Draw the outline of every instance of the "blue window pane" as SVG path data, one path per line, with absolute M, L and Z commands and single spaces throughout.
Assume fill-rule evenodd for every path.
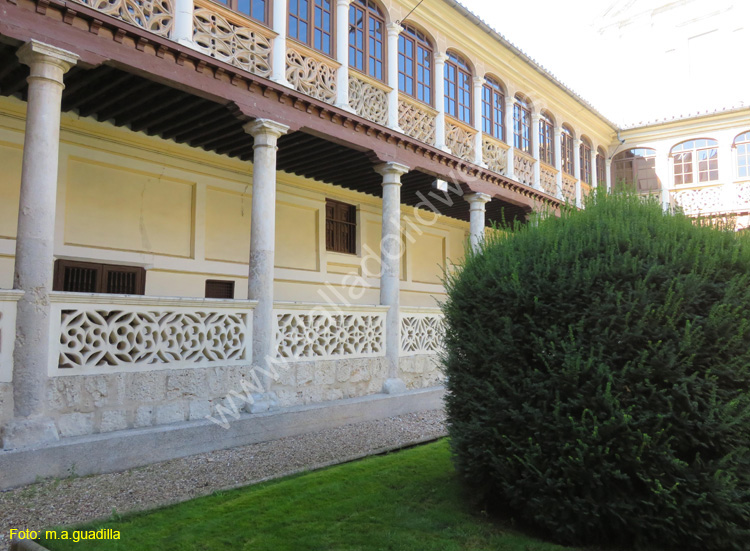
M 265 18 L 266 10 L 266 0 L 254 0 L 252 8 L 252 17 L 261 22 L 266 23 L 266 16 Z
M 237 7 L 237 11 L 244 14 L 251 15 L 250 8 L 251 10 L 251 4 L 250 0 L 238 0 Z

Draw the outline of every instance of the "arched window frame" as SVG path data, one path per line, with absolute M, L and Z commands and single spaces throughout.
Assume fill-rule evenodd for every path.
M 741 134 L 736 137 L 733 145 L 735 149 L 736 160 L 737 178 L 740 179 L 750 179 L 750 131 Z
M 656 172 L 656 150 L 649 148 L 633 148 L 628 150 L 622 151 L 613 157 L 611 167 L 613 189 L 617 189 L 624 184 L 635 188 L 639 192 L 651 192 L 661 189 L 661 183 Z M 625 175 L 625 182 L 622 182 L 622 175 Z
M 597 179 L 598 185 L 604 185 L 606 181 L 606 154 L 602 148 L 598 148 L 596 155 L 596 169 Z
M 223 4 L 233 11 L 244 15 L 267 26 L 270 26 L 270 18 L 271 4 L 272 0 L 217 0 L 218 3 Z
M 514 147 L 526 153 L 531 154 L 531 105 L 520 95 L 516 95 L 514 99 Z
M 569 175 L 574 175 L 574 136 L 572 130 L 567 125 L 563 125 L 561 132 L 561 166 L 563 172 Z
M 348 39 L 349 67 L 376 79 L 385 82 L 386 78 L 386 48 L 387 44 L 385 15 L 378 4 L 372 0 L 353 0 L 350 5 L 349 14 L 349 34 Z
M 673 147 L 670 153 L 673 163 L 674 184 L 678 186 L 702 184 L 719 180 L 718 142 L 713 139 L 700 138 L 683 142 Z
M 546 113 L 542 113 L 539 120 L 539 159 L 540 161 L 549 165 L 554 166 L 555 161 L 554 152 L 554 122 L 550 116 Z
M 482 126 L 483 132 L 501 141 L 505 141 L 505 127 L 504 123 L 505 107 L 505 94 L 502 86 L 497 80 L 487 75 L 482 90 Z
M 589 185 L 592 185 L 592 160 L 591 162 L 592 147 L 590 143 L 586 138 L 582 138 L 579 150 L 580 174 L 580 180 Z
M 473 72 L 466 59 L 454 52 L 448 51 L 445 66 L 445 113 L 454 118 L 469 125 L 473 125 Z
M 330 57 L 335 57 L 335 8 L 331 0 L 288 0 L 288 16 L 287 21 L 289 38 L 296 40 L 301 43 Z
M 433 95 L 434 49 L 426 34 L 409 24 L 402 24 L 403 30 L 399 37 L 399 91 L 411 97 L 428 105 L 433 106 Z

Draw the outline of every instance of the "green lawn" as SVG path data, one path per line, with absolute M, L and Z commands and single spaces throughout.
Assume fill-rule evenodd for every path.
M 241 489 L 216 494 L 166 508 L 67 530 L 111 528 L 120 532 L 121 540 L 96 542 L 42 541 L 49 549 L 83 551 L 88 549 L 181 551 L 196 550 L 326 550 L 408 550 L 423 551 L 436 550 L 559 551 L 565 549 L 520 534 L 488 519 L 468 505 L 451 464 L 448 443 L 444 440 L 437 443 Z

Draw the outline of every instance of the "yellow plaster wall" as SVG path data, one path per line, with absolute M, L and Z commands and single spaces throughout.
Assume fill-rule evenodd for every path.
M 319 224 L 320 208 L 309 206 L 302 206 L 284 202 L 285 193 L 277 200 L 276 209 L 275 264 L 277 268 L 286 268 L 310 271 L 319 271 Z
M 17 228 L 22 159 L 22 148 L 19 144 L 0 141 L 0 189 L 0 238 L 15 238 Z
M 251 228 L 251 195 L 247 193 L 238 193 L 228 190 L 211 187 L 206 190 L 206 259 L 247 264 L 249 259 Z

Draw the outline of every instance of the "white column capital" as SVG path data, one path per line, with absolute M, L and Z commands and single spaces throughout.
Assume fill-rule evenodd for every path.
M 535 111 L 531 113 L 531 119 L 533 124 L 538 125 L 538 124 L 541 119 L 541 114 Z
M 464 195 L 464 200 L 468 202 L 471 206 L 471 209 L 480 209 L 484 210 L 486 204 L 492 200 L 492 196 L 488 194 L 478 192 Z
M 348 7 L 351 3 L 352 0 L 337 0 L 336 5 L 339 6 Z
M 22 63 L 31 67 L 35 64 L 40 63 L 48 64 L 56 66 L 61 69 L 63 74 L 76 64 L 79 58 L 78 55 L 63 49 L 52 46 L 32 39 L 19 48 L 17 55 L 19 59 Z
M 435 52 L 434 56 L 434 60 L 436 65 L 440 64 L 444 64 L 447 60 L 447 54 L 443 52 Z
M 406 174 L 410 171 L 410 167 L 396 162 L 386 162 L 374 166 L 373 169 L 384 178 L 383 185 L 390 184 L 396 184 L 401 185 L 400 179 L 402 175 Z
M 473 80 L 472 78 L 475 87 L 480 87 L 484 85 L 485 79 L 482 77 L 474 75 Z
M 285 134 L 289 131 L 289 127 L 280 123 L 267 119 L 257 119 L 248 123 L 243 126 L 244 130 L 255 138 L 256 142 L 259 140 L 263 141 L 264 138 L 269 139 L 275 142 L 279 137 Z
M 391 35 L 395 35 L 397 36 L 403 31 L 403 27 L 398 23 L 396 22 L 392 22 L 386 25 L 388 35 L 393 36 Z

